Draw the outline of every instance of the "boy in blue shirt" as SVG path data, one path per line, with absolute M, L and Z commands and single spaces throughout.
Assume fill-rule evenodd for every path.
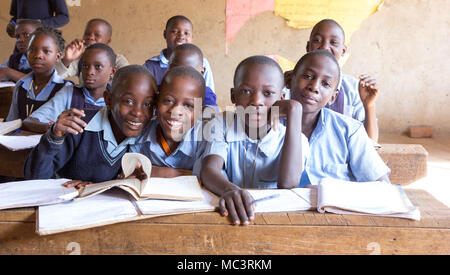
M 75 86 L 71 89 L 64 89 L 59 92 L 51 99 L 37 110 L 28 118 L 24 122 L 24 126 L 31 131 L 40 133 L 46 132 L 50 125 L 54 123 L 62 112 L 71 108 L 86 110 L 90 109 L 95 110 L 99 110 L 105 106 L 105 102 L 103 97 L 104 93 L 116 70 L 114 66 L 115 62 L 115 53 L 110 47 L 105 44 L 97 43 L 88 47 L 83 54 L 82 59 L 82 76 L 84 85 L 81 87 Z
M 254 218 L 252 206 L 253 199 L 245 188 L 292 188 L 298 186 L 303 168 L 303 159 L 306 140 L 301 134 L 302 120 L 302 105 L 293 100 L 281 100 L 284 83 L 283 73 L 279 65 L 270 58 L 263 56 L 252 56 L 242 61 L 237 67 L 234 77 L 234 86 L 231 90 L 231 100 L 236 106 L 237 111 L 233 113 L 227 113 L 210 122 L 214 124 L 212 128 L 214 137 L 208 144 L 204 154 L 200 174 L 201 179 L 206 188 L 220 196 L 220 213 L 225 216 L 230 215 L 235 224 L 248 224 Z M 275 113 L 278 108 L 280 115 L 287 117 L 287 128 L 280 124 L 278 129 L 272 128 L 268 118 L 270 113 Z
M 202 153 L 202 139 L 202 124 L 198 117 L 195 111 L 199 110 L 201 115 L 202 104 L 205 94 L 205 82 L 201 74 L 192 67 L 182 66 L 178 66 L 169 70 L 164 77 L 160 86 L 157 103 L 157 117 L 151 121 L 148 128 L 140 141 L 139 152 L 147 156 L 153 165 L 152 172 L 152 176 L 159 177 L 172 177 L 184 175 L 184 172 L 179 170 L 192 170 L 196 161 Z
M 291 97 L 301 103 L 303 107 L 302 131 L 309 140 L 310 154 L 306 163 L 304 172 L 301 179 L 300 186 L 310 185 L 317 185 L 321 178 L 328 177 L 350 181 L 375 181 L 379 180 L 389 182 L 388 176 L 390 171 L 378 154 L 369 139 L 362 123 L 324 107 L 328 104 L 332 104 L 338 95 L 338 85 L 340 77 L 340 70 L 339 65 L 334 56 L 328 50 L 316 50 L 308 53 L 299 60 L 294 69 L 291 84 Z
M 141 66 L 132 65 L 120 69 L 114 77 L 110 91 L 105 91 L 104 96 L 107 107 L 97 111 L 89 110 L 85 111 L 73 108 L 65 111 L 61 114 L 55 124 L 43 135 L 39 144 L 31 152 L 26 161 L 24 168 L 24 175 L 26 179 L 46 179 L 60 177 L 77 180 L 70 184 L 77 185 L 78 181 L 87 182 L 102 182 L 114 179 L 118 176 L 121 168 L 121 158 L 126 152 L 131 151 L 143 129 L 152 117 L 154 104 L 156 99 L 156 83 L 150 72 Z
M 155 76 L 158 85 L 160 84 L 164 75 L 167 71 L 169 66 L 169 59 L 174 49 L 181 44 L 192 43 L 193 26 L 191 21 L 187 17 L 180 15 L 172 17 L 167 21 L 163 35 L 167 45 L 166 49 L 163 49 L 160 54 L 147 60 L 144 65 Z M 210 88 L 214 93 L 214 83 L 212 71 L 208 61 L 205 57 L 203 60 L 203 64 L 205 68 L 204 78 L 206 82 L 206 86 Z
M 55 69 L 55 64 L 60 58 L 65 45 L 60 31 L 47 27 L 43 27 L 36 30 L 33 34 L 27 52 L 28 61 L 33 71 L 17 82 L 13 92 L 12 101 L 6 121 L 14 120 L 19 118 L 23 120 L 30 116 L 32 112 L 36 110 L 56 94 L 60 90 L 66 88 L 71 88 L 72 83 L 64 80 L 58 74 Z

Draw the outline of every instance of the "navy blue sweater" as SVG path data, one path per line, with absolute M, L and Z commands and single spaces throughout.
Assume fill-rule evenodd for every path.
M 16 21 L 18 19 L 40 19 L 43 25 L 55 28 L 59 28 L 65 25 L 69 22 L 69 15 L 65 0 L 12 0 L 11 5 L 10 11 L 10 15 L 13 16 L 12 21 Z
M 83 133 L 76 135 L 69 134 L 62 138 L 55 137 L 50 128 L 42 137 L 39 144 L 32 150 L 25 163 L 24 168 L 24 175 L 25 179 L 48 179 L 57 177 L 94 182 L 103 182 L 117 178 L 121 168 L 121 159 L 128 149 L 125 149 L 115 157 L 111 157 L 106 150 L 106 142 L 102 139 L 103 131 L 97 132 L 84 131 Z M 86 115 L 83 119 L 88 123 L 98 111 L 90 110 L 85 110 Z

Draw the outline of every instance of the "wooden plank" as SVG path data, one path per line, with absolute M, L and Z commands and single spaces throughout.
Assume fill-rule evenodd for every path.
M 8 223 L 0 222 L 0 254 L 69 254 L 67 250 L 70 243 L 78 243 L 82 254 L 262 254 L 368 254 L 374 252 L 374 246 L 379 248 L 380 254 L 450 254 L 450 229 L 444 229 L 365 227 L 322 226 L 281 226 L 263 225 L 241 226 L 221 225 L 195 225 L 189 224 L 181 226 L 175 225 L 134 223 L 128 224 L 119 224 L 96 228 L 41 237 L 35 235 L 33 224 L 19 223 Z

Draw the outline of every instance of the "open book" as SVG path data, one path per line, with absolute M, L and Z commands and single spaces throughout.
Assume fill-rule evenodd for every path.
M 0 135 L 4 135 L 11 132 L 16 130 L 22 127 L 22 120 L 20 119 L 16 119 L 18 120 L 14 120 L 6 122 L 0 122 Z
M 19 136 L 6 136 L 0 135 L 0 144 L 12 151 L 17 151 L 21 150 L 30 149 L 38 145 L 42 136 L 42 135 Z
M 410 201 L 400 185 L 396 185 L 384 182 L 352 182 L 339 180 L 328 178 L 324 178 L 319 182 L 317 193 L 317 210 L 322 213 L 329 212 L 339 214 L 366 215 L 405 218 L 415 220 L 420 220 L 420 212 Z
M 126 153 L 122 158 L 122 167 L 125 177 L 131 176 L 139 162 L 141 164 L 144 171 L 148 178 L 142 181 L 136 178 L 121 179 L 87 185 L 80 190 L 80 194 L 78 199 L 83 199 L 101 193 L 114 187 L 121 188 L 129 193 L 137 200 L 150 199 L 148 198 L 157 199 L 186 200 L 193 201 L 200 201 L 204 199 L 199 181 L 196 176 L 182 176 L 174 178 L 150 178 L 152 165 L 149 159 L 144 155 L 137 153 Z

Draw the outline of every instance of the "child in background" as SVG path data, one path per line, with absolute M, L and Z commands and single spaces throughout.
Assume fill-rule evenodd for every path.
M 27 50 L 32 33 L 43 25 L 37 20 L 26 19 L 18 20 L 15 33 L 16 42 L 15 46 L 18 51 L 15 51 L 10 57 L 4 64 L 0 65 L 0 80 L 11 80 L 16 82 L 32 71 L 32 70 L 27 59 Z
M 203 156 L 200 177 L 206 188 L 221 197 L 219 205 L 221 214 L 226 216 L 230 215 L 235 224 L 247 224 L 254 218 L 252 206 L 252 196 L 243 188 L 294 188 L 299 184 L 304 162 L 303 154 L 307 149 L 307 139 L 301 134 L 302 122 L 302 105 L 293 100 L 281 100 L 284 83 L 283 73 L 279 65 L 269 57 L 261 56 L 252 56 L 241 62 L 236 69 L 234 77 L 234 86 L 231 90 L 231 99 L 238 109 L 236 113 L 226 114 L 221 118 L 214 119 L 211 123 L 216 122 L 214 129 L 214 138 L 208 145 Z M 268 121 L 268 114 L 279 109 L 279 114 L 287 118 L 287 128 L 280 124 L 278 129 L 273 129 Z M 246 108 L 245 113 L 241 110 Z
M 188 43 L 177 46 L 172 53 L 169 60 L 169 69 L 179 66 L 188 66 L 194 68 L 204 76 L 205 74 L 205 68 L 203 65 L 203 55 L 200 49 L 193 44 Z M 206 87 L 203 105 L 212 107 L 213 109 L 217 111 L 216 95 L 209 86 L 204 86 Z
M 318 50 L 307 53 L 299 60 L 294 69 L 291 84 L 291 97 L 301 103 L 303 107 L 302 130 L 303 134 L 309 139 L 310 155 L 307 160 L 304 172 L 301 179 L 300 186 L 311 185 L 317 185 L 321 178 L 328 177 L 349 181 L 356 181 L 360 182 L 381 180 L 389 182 L 388 176 L 390 171 L 378 154 L 369 139 L 362 123 L 358 121 L 323 107 L 334 102 L 338 94 L 338 85 L 340 77 L 340 70 L 339 65 L 334 56 L 327 50 Z
M 98 111 L 90 110 L 85 111 L 73 108 L 65 111 L 61 114 L 55 124 L 43 135 L 39 144 L 32 150 L 25 163 L 24 170 L 25 179 L 49 179 L 57 176 L 71 179 L 86 182 L 101 182 L 115 179 L 119 174 L 121 167 L 121 158 L 126 152 L 131 151 L 143 129 L 152 117 L 156 96 L 156 82 L 150 72 L 141 66 L 133 65 L 119 69 L 112 82 L 111 91 L 105 91 L 104 96 L 107 107 Z M 76 181 L 70 184 L 77 185 Z
M 24 128 L 28 129 L 33 132 L 45 133 L 63 111 L 72 108 L 83 110 L 93 109 L 98 110 L 105 106 L 105 102 L 103 97 L 109 83 L 112 79 L 116 69 L 114 66 L 116 56 L 113 50 L 106 44 L 97 43 L 87 47 L 81 58 L 82 70 L 83 86 L 73 86 L 73 89 L 63 89 L 51 99 L 37 110 L 28 118 L 24 122 Z
M 197 107 L 201 115 L 202 104 L 205 94 L 205 82 L 201 74 L 192 67 L 182 66 L 178 66 L 169 70 L 164 77 L 159 87 L 159 91 L 157 103 L 157 118 L 152 120 L 140 144 L 139 152 L 147 156 L 153 165 L 152 172 L 152 176 L 159 177 L 173 177 L 185 174 L 178 169 L 187 170 L 192 170 L 195 163 L 202 153 L 202 123 L 199 121 L 195 122 L 195 111 Z M 194 108 L 196 103 L 201 105 Z
M 349 75 L 342 74 L 341 81 L 339 87 L 339 93 L 337 99 L 327 107 L 337 112 L 351 117 L 359 121 L 363 122 L 368 135 L 374 142 L 378 142 L 378 129 L 375 106 L 376 98 L 379 92 L 377 85 L 376 80 L 365 74 L 361 75 L 359 81 L 353 77 Z M 307 52 L 320 49 L 327 50 L 335 56 L 336 60 L 340 61 L 340 58 L 346 54 L 347 48 L 345 45 L 345 34 L 343 29 L 336 21 L 329 19 L 324 19 L 316 24 L 311 31 L 310 37 L 306 47 Z M 286 76 L 286 84 L 289 89 L 289 86 L 291 77 Z
M 96 18 L 91 20 L 87 23 L 82 40 L 76 39 L 69 44 L 66 49 L 65 54 L 61 61 L 57 63 L 56 68 L 61 77 L 66 78 L 77 76 L 79 77 L 79 85 L 83 84 L 81 76 L 81 62 L 80 58 L 86 48 L 92 44 L 101 43 L 109 45 L 112 38 L 112 27 L 110 23 L 103 19 Z M 116 54 L 116 62 L 114 66 L 119 69 L 130 64 L 122 54 Z
M 31 37 L 30 44 L 27 51 L 28 61 L 33 71 L 17 82 L 16 86 L 13 93 L 11 106 L 6 121 L 14 120 L 19 118 L 24 120 L 42 105 L 50 99 L 60 90 L 64 88 L 71 89 L 73 84 L 65 80 L 59 76 L 55 69 L 56 64 L 60 58 L 63 50 L 65 42 L 61 35 L 61 31 L 48 27 L 43 27 L 36 30 Z
M 169 66 L 169 58 L 176 47 L 182 44 L 188 43 L 192 43 L 193 26 L 190 20 L 186 16 L 178 15 L 170 18 L 167 22 L 163 35 L 166 42 L 167 48 L 162 50 L 159 56 L 155 56 L 147 60 L 144 65 L 155 76 L 158 86 L 161 82 L 163 77 L 167 71 Z M 206 82 L 206 86 L 210 88 L 214 93 L 214 82 L 212 72 L 209 63 L 205 57 L 203 63 L 205 70 L 204 77 Z

